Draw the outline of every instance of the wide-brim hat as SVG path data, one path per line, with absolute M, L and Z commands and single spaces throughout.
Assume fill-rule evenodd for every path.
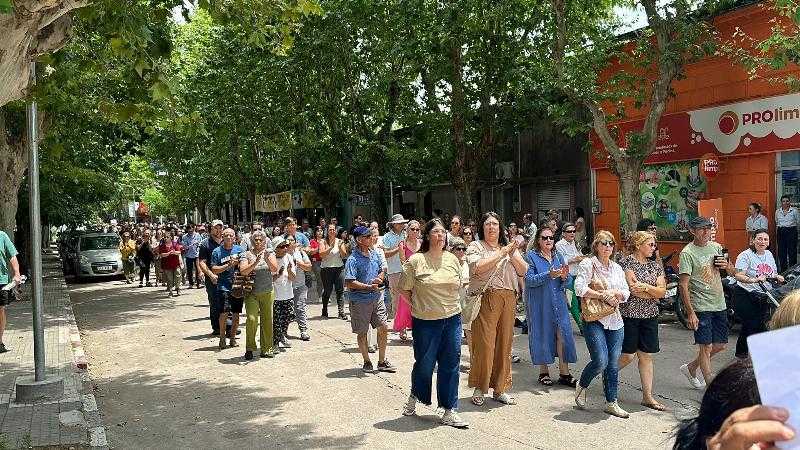
M 394 215 L 393 215 L 388 223 L 391 224 L 404 224 L 410 222 L 404 218 L 402 214 L 396 214 Z

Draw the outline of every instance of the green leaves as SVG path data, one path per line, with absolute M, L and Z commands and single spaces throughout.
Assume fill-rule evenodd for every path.
M 13 11 L 13 5 L 10 0 L 0 0 L 0 14 L 11 14 Z

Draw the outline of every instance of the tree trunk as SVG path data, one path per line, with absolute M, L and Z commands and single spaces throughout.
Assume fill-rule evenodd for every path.
M 622 218 L 624 222 L 623 235 L 623 239 L 631 232 L 635 231 L 638 223 L 642 218 L 641 196 L 639 190 L 640 176 L 643 165 L 643 158 L 637 158 L 627 157 L 613 165 L 613 171 L 619 177 L 620 193 L 620 199 L 625 210 Z
M 13 2 L 13 14 L 0 14 L 0 28 L 4 37 L 0 42 L 0 106 L 24 97 L 30 84 L 29 73 L 29 65 L 39 56 L 60 49 L 69 39 L 72 27 L 69 11 L 88 5 L 88 0 L 17 0 Z
M 25 129 L 25 116 L 19 111 L 5 106 L 0 108 L 0 230 L 4 231 L 13 239 L 16 226 L 16 217 L 18 205 L 18 194 L 28 162 L 29 154 Z
M 463 72 L 462 49 L 460 41 L 454 38 L 449 54 L 451 66 L 450 80 L 451 88 L 451 142 L 454 152 L 454 163 L 451 173 L 451 180 L 456 192 L 456 212 L 466 218 L 476 218 L 475 207 L 473 199 L 473 190 L 475 186 L 472 166 L 476 163 L 468 154 L 468 145 L 465 141 L 465 96 L 463 84 Z

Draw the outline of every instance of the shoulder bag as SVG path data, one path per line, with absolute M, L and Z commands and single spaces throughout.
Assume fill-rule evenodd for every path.
M 237 269 L 233 276 L 233 280 L 230 295 L 236 299 L 242 298 L 251 293 L 254 287 L 255 271 L 256 269 L 251 270 L 248 275 L 242 274 L 237 267 Z
M 501 264 L 497 265 L 492 273 L 487 280 L 483 287 L 479 290 L 475 290 L 467 293 L 464 307 L 462 311 L 462 322 L 468 324 L 475 320 L 479 314 L 481 301 L 483 295 L 487 289 L 491 281 L 499 271 L 507 263 L 508 259 L 505 259 Z
M 581 316 L 585 322 L 597 321 L 614 313 L 616 306 L 610 305 L 600 298 L 593 298 L 581 297 Z M 598 292 L 606 290 L 609 288 L 607 280 L 596 269 L 593 261 L 592 263 L 592 275 L 589 284 L 589 288 Z

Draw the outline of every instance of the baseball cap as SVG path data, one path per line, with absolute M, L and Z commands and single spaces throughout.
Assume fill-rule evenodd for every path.
M 217 226 L 222 226 L 224 225 L 222 221 L 218 219 L 216 219 L 212 221 L 211 225 L 212 227 Z
M 355 238 L 357 238 L 363 236 L 369 236 L 370 234 L 370 230 L 368 227 L 362 226 L 358 226 L 353 229 L 351 235 Z
M 698 216 L 691 219 L 688 224 L 691 229 L 694 229 L 710 227 L 712 226 L 710 219 L 702 216 Z
M 271 242 L 272 248 L 276 249 L 277 248 L 281 245 L 285 243 L 286 243 L 286 239 L 282 236 L 280 235 L 275 237 L 271 240 Z

